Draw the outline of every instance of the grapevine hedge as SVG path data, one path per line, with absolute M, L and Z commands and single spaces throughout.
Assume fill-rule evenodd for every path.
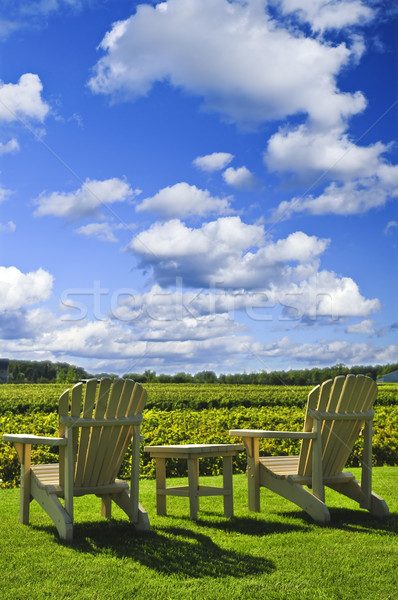
M 181 409 L 164 411 L 156 409 L 145 410 L 142 430 L 146 445 L 155 445 L 189 443 L 224 443 L 240 441 L 229 437 L 227 430 L 237 428 L 250 428 L 282 430 L 301 430 L 304 416 L 304 409 L 299 407 L 266 407 L 239 407 L 196 410 Z M 373 448 L 375 465 L 398 465 L 398 406 L 384 407 L 380 406 L 375 409 Z M 0 432 L 26 432 L 52 436 L 57 435 L 58 419 L 55 413 L 48 414 L 36 413 L 18 415 L 8 412 L 0 417 Z M 13 487 L 19 483 L 19 467 L 15 451 L 12 444 L 0 443 L 0 487 Z M 289 440 L 262 440 L 262 452 L 269 455 L 288 454 L 298 454 L 300 443 Z M 32 462 L 41 463 L 58 462 L 57 448 L 39 447 L 32 447 Z M 204 475 L 212 475 L 221 473 L 221 459 L 202 458 L 200 462 L 200 473 Z M 149 478 L 154 476 L 154 464 L 149 455 L 141 450 L 141 476 Z M 186 475 L 186 461 L 170 460 L 167 464 L 167 472 L 169 476 L 179 476 Z M 356 443 L 348 464 L 356 467 L 360 460 L 362 443 L 361 437 Z M 244 472 L 246 465 L 245 453 L 241 453 L 234 460 L 235 472 Z M 126 478 L 129 474 L 129 461 L 127 457 L 122 466 L 120 475 Z
M 154 408 L 165 411 L 169 410 L 182 409 L 200 410 L 206 408 L 228 408 L 237 407 L 278 406 L 305 407 L 308 395 L 313 386 L 278 386 L 256 385 L 200 384 L 175 384 L 149 383 L 144 385 L 148 392 L 148 398 L 147 409 Z M 68 386 L 64 384 L 2 384 L 0 388 L 0 414 L 10 411 L 15 414 L 20 414 L 36 412 L 41 413 L 47 413 L 56 412 L 60 395 Z M 380 384 L 376 406 L 391 406 L 398 405 L 398 384 Z

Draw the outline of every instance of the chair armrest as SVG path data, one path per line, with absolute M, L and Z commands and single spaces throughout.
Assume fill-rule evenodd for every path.
M 59 438 L 51 437 L 39 436 L 28 434 L 3 434 L 2 439 L 8 442 L 33 445 L 33 444 L 54 446 L 52 445 L 65 446 L 67 443 L 66 438 Z
M 237 429 L 235 430 L 230 430 L 229 433 L 230 436 L 243 437 L 262 438 L 285 439 L 312 439 L 316 437 L 316 432 L 309 432 L 275 431 L 263 430 L 241 429 Z

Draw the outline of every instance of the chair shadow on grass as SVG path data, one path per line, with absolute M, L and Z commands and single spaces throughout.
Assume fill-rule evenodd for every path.
M 286 511 L 282 511 L 277 513 L 279 517 L 301 519 L 303 523 L 317 527 L 342 530 L 356 532 L 373 533 L 389 535 L 398 533 L 398 513 L 391 513 L 387 516 L 380 518 L 373 516 L 366 511 L 358 509 L 333 507 L 335 508 L 329 508 L 331 519 L 328 523 L 317 523 L 308 515 L 303 511 L 298 510 Z
M 141 533 L 136 532 L 131 524 L 125 521 L 112 520 L 92 523 L 77 523 L 74 527 L 74 540 L 70 543 L 59 541 L 60 544 L 66 544 L 75 551 L 97 555 L 101 554 L 124 559 L 130 559 L 163 574 L 178 574 L 189 578 L 214 577 L 235 577 L 239 578 L 247 576 L 272 573 L 276 568 L 273 561 L 246 553 L 221 548 L 206 534 L 177 526 L 153 527 L 149 532 Z M 49 533 L 55 530 L 50 526 L 40 526 L 35 528 Z
M 387 516 L 382 518 L 374 517 L 366 511 L 353 509 L 337 508 L 330 508 L 331 521 L 327 523 L 317 523 L 303 510 L 278 511 L 273 517 L 265 511 L 257 513 L 257 517 L 238 517 L 217 521 L 206 519 L 203 510 L 198 520 L 198 524 L 211 528 L 228 532 L 234 532 L 251 536 L 259 536 L 284 533 L 295 531 L 310 532 L 315 528 L 323 528 L 338 529 L 355 532 L 374 533 L 388 535 L 396 535 L 398 531 L 398 513 L 391 513 Z M 281 521 L 280 519 L 297 519 L 298 523 L 289 523 Z

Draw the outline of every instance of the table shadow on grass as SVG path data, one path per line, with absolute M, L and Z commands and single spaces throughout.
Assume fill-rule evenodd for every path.
M 264 513 L 263 518 L 253 517 L 234 517 L 216 521 L 205 517 L 206 513 L 202 510 L 202 514 L 198 517 L 197 524 L 204 527 L 211 528 L 230 533 L 237 533 L 260 537 L 266 535 L 286 533 L 300 531 L 305 531 L 308 529 L 307 524 L 302 524 L 282 523 L 279 519 L 278 521 L 272 520 Z M 168 516 L 168 518 L 173 519 L 173 516 Z M 214 513 L 208 513 L 211 517 Z
M 210 536 L 180 527 L 153 527 L 149 532 L 137 533 L 132 525 L 125 522 L 112 521 L 106 522 L 74 525 L 74 541 L 67 543 L 68 547 L 78 552 L 115 557 L 123 559 L 130 559 L 158 572 L 169 575 L 173 573 L 190 578 L 213 577 L 235 577 L 239 578 L 247 576 L 272 573 L 276 567 L 271 560 L 236 551 L 223 549 L 212 540 Z M 43 531 L 54 531 L 52 527 L 36 527 Z M 60 545 L 65 544 L 59 540 Z

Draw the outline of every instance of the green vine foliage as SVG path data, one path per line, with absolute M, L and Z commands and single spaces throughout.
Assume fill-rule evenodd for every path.
M 205 384 L 145 383 L 148 394 L 147 409 L 156 409 L 166 411 L 181 409 L 201 410 L 214 408 L 263 407 L 296 407 L 305 408 L 309 392 L 314 386 L 273 385 L 253 385 Z M 53 384 L 6 384 L 0 385 L 0 415 L 10 411 L 15 414 L 40 413 L 51 413 L 57 411 L 59 397 L 69 384 L 63 383 Z M 398 406 L 398 384 L 380 384 L 376 406 Z
M 305 412 L 302 407 L 264 406 L 247 408 L 240 406 L 229 408 L 211 408 L 200 410 L 189 410 L 185 409 L 167 410 L 151 409 L 145 410 L 142 431 L 146 445 L 161 445 L 191 443 L 225 443 L 240 442 L 240 439 L 231 438 L 228 433 L 229 429 L 248 428 L 297 431 L 301 431 Z M 373 446 L 374 466 L 398 465 L 398 406 L 377 406 L 375 412 Z M 21 414 L 17 415 L 11 412 L 0 415 L 0 433 L 32 433 L 48 436 L 56 436 L 58 431 L 58 418 L 56 413 L 45 414 L 41 413 Z M 15 450 L 10 443 L 0 442 L 0 487 L 13 487 L 19 484 L 19 466 Z M 289 440 L 261 440 L 261 452 L 265 455 L 290 455 L 299 454 L 301 442 Z M 57 449 L 44 446 L 32 447 L 32 463 L 49 463 L 58 461 Z M 222 472 L 221 458 L 203 458 L 200 462 L 200 475 L 216 475 Z M 141 449 L 140 464 L 141 476 L 147 478 L 154 477 L 155 468 L 153 459 Z M 167 463 L 167 476 L 186 476 L 186 460 L 169 459 Z M 359 438 L 356 443 L 347 466 L 359 466 L 363 440 Z M 244 472 L 246 468 L 246 456 L 244 451 L 234 458 L 234 472 Z M 129 478 L 131 459 L 128 452 L 121 468 L 120 477 Z

